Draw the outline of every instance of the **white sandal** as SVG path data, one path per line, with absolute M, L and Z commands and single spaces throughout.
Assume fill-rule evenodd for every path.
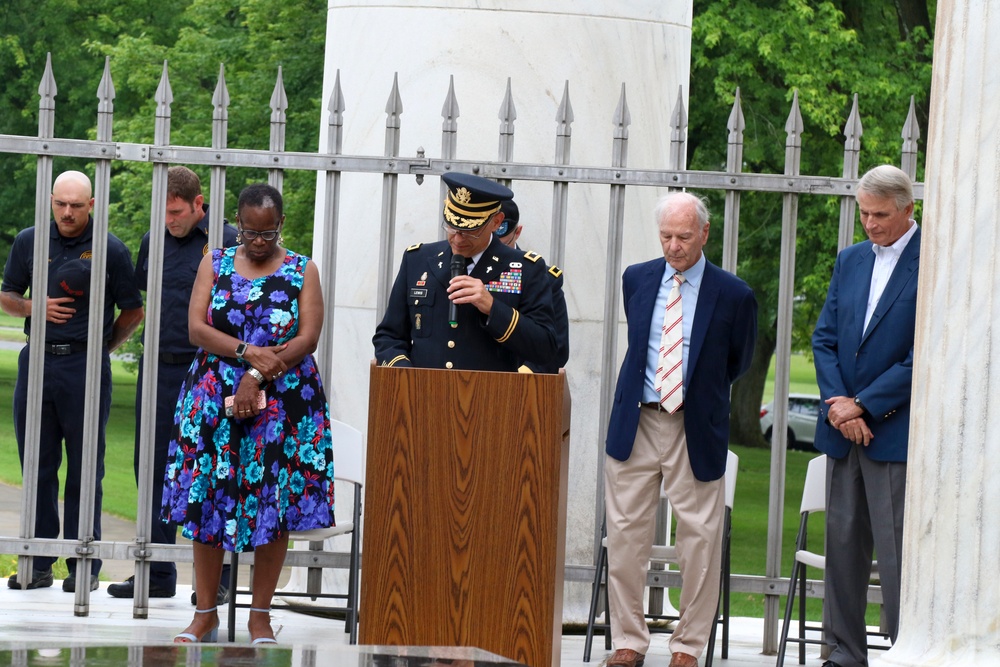
M 174 637 L 175 643 L 203 643 L 207 642 L 212 643 L 218 641 L 218 630 L 220 626 L 218 623 L 214 628 L 208 631 L 199 638 L 188 632 L 182 632 Z M 204 610 L 196 609 L 195 614 L 203 614 L 212 613 L 217 611 L 217 607 Z M 187 640 L 183 642 L 177 642 L 178 639 Z
M 272 644 L 277 644 L 277 639 L 270 637 L 259 637 L 251 640 L 251 645 Z M 251 607 L 248 611 L 252 612 L 263 613 L 270 615 L 271 609 L 260 609 Z

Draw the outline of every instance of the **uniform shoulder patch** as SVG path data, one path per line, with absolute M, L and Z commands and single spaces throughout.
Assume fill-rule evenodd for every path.
M 422 243 L 417 243 L 407 247 L 406 251 L 409 252 L 419 249 L 422 245 Z
M 537 262 L 542 258 L 539 254 L 533 251 L 527 251 L 524 255 L 525 259 L 532 262 Z
M 554 265 L 549 267 L 548 272 L 550 274 L 555 278 L 558 278 L 562 276 L 563 272 L 558 266 Z

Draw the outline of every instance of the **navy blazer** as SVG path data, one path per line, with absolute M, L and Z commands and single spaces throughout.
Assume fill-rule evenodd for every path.
M 862 449 L 873 461 L 906 462 L 909 424 L 920 238 L 919 227 L 906 246 L 880 298 L 867 329 L 863 328 L 875 258 L 871 242 L 861 242 L 843 250 L 837 258 L 826 301 L 813 334 L 813 350 L 818 383 L 823 401 L 834 396 L 858 397 L 868 412 L 865 419 L 874 436 L 870 444 Z M 828 406 L 821 401 L 815 440 L 816 449 L 836 459 L 847 455 L 853 444 L 827 421 Z
M 693 473 L 701 482 L 720 479 L 725 472 L 729 439 L 730 385 L 750 367 L 755 344 L 757 304 L 752 291 L 744 281 L 706 261 L 691 333 L 685 380 L 684 421 L 688 452 Z M 628 267 L 623 274 L 623 300 L 627 323 L 628 345 L 618 378 L 606 442 L 606 453 L 616 459 L 623 461 L 629 459 L 637 430 L 646 368 L 646 354 L 656 298 L 665 269 L 666 259 L 662 258 Z

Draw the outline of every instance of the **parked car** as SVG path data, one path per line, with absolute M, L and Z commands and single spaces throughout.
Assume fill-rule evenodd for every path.
M 808 451 L 816 451 L 813 445 L 817 421 L 819 413 L 820 396 L 808 394 L 789 394 L 787 448 Z M 766 440 L 771 441 L 773 418 L 773 401 L 762 406 L 760 416 L 761 430 Z

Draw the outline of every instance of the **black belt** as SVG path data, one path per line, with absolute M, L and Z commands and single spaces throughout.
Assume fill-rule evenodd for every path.
M 195 353 L 186 353 L 176 354 L 168 352 L 159 352 L 159 361 L 164 364 L 189 365 L 196 355 Z
M 60 343 L 56 344 L 50 343 L 46 343 L 44 346 L 46 352 L 55 355 L 63 356 L 86 351 L 87 347 L 87 343 L 83 342 L 71 342 L 69 343 Z
M 655 410 L 660 411 L 666 411 L 659 402 L 644 402 L 639 404 L 641 408 L 646 408 Z M 677 412 L 683 411 L 684 408 L 683 403 L 677 410 Z

